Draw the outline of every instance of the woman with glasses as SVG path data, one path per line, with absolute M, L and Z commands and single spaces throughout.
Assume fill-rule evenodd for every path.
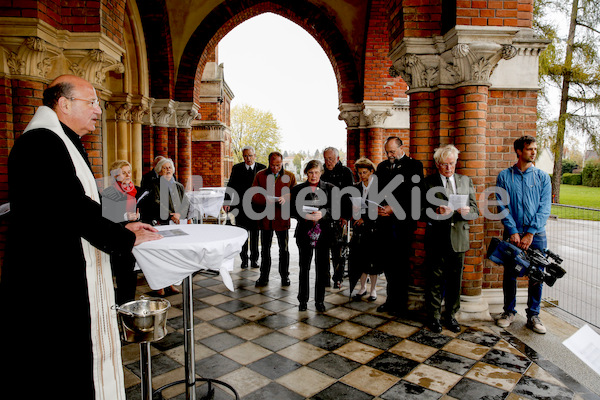
M 102 192 L 102 208 L 103 216 L 114 222 L 124 225 L 128 223 L 140 220 L 140 214 L 137 204 L 142 196 L 146 197 L 139 188 L 132 183 L 132 168 L 130 163 L 125 160 L 117 160 L 111 164 L 110 168 L 111 182 Z M 111 264 L 116 281 L 116 298 L 117 304 L 122 304 L 135 299 L 135 291 L 137 283 L 137 274 L 134 270 L 135 263 L 135 259 L 131 253 L 123 254 L 116 254 L 111 254 Z
M 160 225 L 179 224 L 187 218 L 189 207 L 189 202 L 182 184 L 176 181 L 174 177 L 174 162 L 169 158 L 163 158 L 156 163 L 155 170 L 159 178 L 152 182 L 151 190 L 148 200 L 143 202 L 141 213 L 143 220 L 153 225 Z M 179 290 L 172 285 L 169 290 L 174 293 L 179 293 Z M 161 289 L 156 292 L 161 296 L 165 295 L 165 289 Z

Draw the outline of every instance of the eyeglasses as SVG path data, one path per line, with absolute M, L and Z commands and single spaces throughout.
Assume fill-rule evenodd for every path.
M 91 107 L 94 107 L 99 105 L 99 99 L 90 100 L 77 98 L 71 97 L 70 100 L 75 100 L 87 102 Z
M 439 163 L 438 166 L 441 167 L 445 168 L 454 167 L 456 166 L 456 162 L 452 163 Z

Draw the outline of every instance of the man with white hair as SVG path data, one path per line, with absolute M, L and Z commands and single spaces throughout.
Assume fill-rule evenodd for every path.
M 424 200 L 422 218 L 427 222 L 425 242 L 427 272 L 426 308 L 428 313 L 430 331 L 438 333 L 442 331 L 442 324 L 457 334 L 461 329 L 455 317 L 460 307 L 460 296 L 465 252 L 470 248 L 469 235 L 469 221 L 475 220 L 479 214 L 472 180 L 467 176 L 455 173 L 459 151 L 454 145 L 447 145 L 436 149 L 433 155 L 438 172 L 427 176 L 424 180 L 423 189 Z M 445 297 L 445 307 L 442 314 L 442 301 Z M 454 202 L 460 199 L 459 204 L 455 207 Z
M 241 251 L 240 256 L 242 260 L 241 268 L 248 268 L 250 259 L 252 268 L 259 268 L 258 261 L 259 252 L 258 248 L 259 236 L 258 221 L 253 220 L 247 216 L 243 206 L 243 199 L 245 194 L 252 186 L 255 177 L 258 172 L 266 168 L 264 164 L 259 163 L 255 161 L 256 157 L 254 148 L 251 146 L 245 146 L 242 151 L 244 161 L 234 165 L 227 185 L 228 189 L 225 195 L 225 200 L 230 204 L 224 206 L 224 211 L 237 210 L 234 223 L 248 231 L 248 238 L 244 244 Z M 248 250 L 250 247 L 250 256 L 248 256 Z
M 352 171 L 347 167 L 342 164 L 339 158 L 339 151 L 334 147 L 328 147 L 323 151 L 324 165 L 324 171 L 321 180 L 329 183 L 340 189 L 350 186 L 354 184 L 354 177 Z M 340 219 L 334 222 L 334 239 L 331 249 L 331 257 L 334 271 L 333 276 L 334 288 L 338 289 L 342 289 L 342 283 L 345 266 L 345 260 L 342 254 L 344 243 L 347 239 L 347 234 L 344 234 L 344 228 L 348 222 L 344 219 Z

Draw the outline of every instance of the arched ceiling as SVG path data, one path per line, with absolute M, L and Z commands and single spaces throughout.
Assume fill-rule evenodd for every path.
M 362 100 L 361 71 L 364 60 L 364 47 L 369 1 L 365 0 L 145 0 L 137 0 L 147 37 L 148 56 L 151 79 L 151 95 L 158 98 L 169 97 L 184 101 L 193 101 L 191 92 L 197 77 L 197 68 L 202 69 L 206 61 L 204 53 L 213 49 L 224 35 L 244 21 L 263 12 L 273 12 L 285 17 L 301 26 L 317 40 L 329 58 L 337 78 L 340 102 L 353 102 Z M 155 85 L 157 78 L 161 83 Z
M 349 47 L 353 54 L 361 54 L 364 46 L 367 13 L 369 1 L 365 0 L 293 0 L 289 1 L 277 2 L 283 4 L 288 3 L 291 9 L 293 4 L 306 2 L 310 3 L 326 12 L 347 42 Z M 171 32 L 174 62 L 176 71 L 178 70 L 180 61 L 188 41 L 206 17 L 218 6 L 223 3 L 228 3 L 224 0 L 165 0 Z M 245 2 L 254 5 L 261 1 Z

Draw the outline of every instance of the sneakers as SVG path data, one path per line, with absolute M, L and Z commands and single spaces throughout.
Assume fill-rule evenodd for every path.
M 496 321 L 496 325 L 502 328 L 506 328 L 510 326 L 513 321 L 515 320 L 515 315 L 517 314 L 507 313 L 506 312 L 501 315 L 501 317 Z
M 530 329 L 539 334 L 545 334 L 547 330 L 546 329 L 538 315 L 535 315 L 527 319 L 526 327 Z M 509 327 L 515 319 L 515 314 L 507 313 L 503 313 L 500 318 L 496 321 L 496 325 L 500 327 L 505 328 Z
M 528 319 L 526 326 L 535 332 L 539 334 L 545 334 L 546 332 L 546 328 L 542 323 L 538 315 L 535 315 Z

